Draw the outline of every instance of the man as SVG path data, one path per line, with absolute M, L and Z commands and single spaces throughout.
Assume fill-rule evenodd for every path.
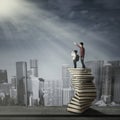
M 71 52 L 71 55 L 73 59 L 74 68 L 77 68 L 77 63 L 79 60 L 79 55 L 76 53 L 79 51 L 75 50 Z
M 80 44 L 77 44 L 75 41 L 74 44 L 75 45 L 80 48 L 80 56 L 81 60 L 82 68 L 85 68 L 84 59 L 85 55 L 85 51 L 84 44 L 83 42 L 80 42 Z

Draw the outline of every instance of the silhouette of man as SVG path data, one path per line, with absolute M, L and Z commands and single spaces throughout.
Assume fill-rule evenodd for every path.
M 85 68 L 84 59 L 85 55 L 85 51 L 84 44 L 83 42 L 80 42 L 80 44 L 77 44 L 75 41 L 74 44 L 75 45 L 80 48 L 80 56 L 82 67 L 83 68 Z

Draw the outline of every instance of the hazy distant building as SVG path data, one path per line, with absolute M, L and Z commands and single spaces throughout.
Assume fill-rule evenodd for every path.
M 87 68 L 91 68 L 93 76 L 94 76 L 94 82 L 96 86 L 97 94 L 96 101 L 97 99 L 97 101 L 101 99 L 102 91 L 102 87 L 103 73 L 103 69 L 104 61 L 87 61 L 89 62 L 85 62 Z
M 1 83 L 0 86 L 0 105 L 9 105 L 10 101 L 10 96 L 11 84 L 9 83 Z
M 11 86 L 10 93 L 10 97 L 14 102 L 15 105 L 17 102 L 17 82 L 16 84 L 17 81 L 16 76 L 13 76 L 11 79 Z
M 14 102 L 14 104 L 17 104 L 17 89 L 13 88 L 11 88 L 10 91 L 10 97 Z
M 63 65 L 62 66 L 62 77 L 63 87 L 63 91 L 62 89 L 63 95 L 62 93 L 63 97 L 62 96 L 63 100 L 62 98 L 63 105 L 67 105 L 70 101 L 72 97 L 74 94 L 73 89 L 72 91 L 71 77 L 69 71 L 68 72 L 69 65 L 65 64 Z
M 7 74 L 7 70 L 0 70 L 0 83 L 7 83 L 8 81 Z
M 62 106 L 62 89 L 60 81 L 56 80 L 51 80 L 53 81 L 45 81 L 45 91 L 44 98 L 45 106 Z
M 12 87 L 10 83 L 4 83 L 0 84 L 0 93 L 4 93 L 6 95 L 10 95 L 10 91 L 11 87 Z
M 29 106 L 38 106 L 39 104 L 39 98 L 40 100 L 39 95 L 39 78 L 38 77 L 30 76 L 28 78 L 28 92 L 29 96 L 28 94 L 29 98 Z
M 16 71 L 17 85 L 17 101 L 19 105 L 26 105 L 27 107 L 28 103 L 28 99 L 27 96 L 28 98 L 27 91 L 27 63 L 25 62 L 17 62 L 16 65 Z
M 114 84 L 113 89 L 113 101 L 118 104 L 120 104 L 120 67 L 116 67 L 115 69 L 114 67 L 114 77 L 113 86 Z
M 38 60 L 34 59 L 32 60 L 30 60 L 30 69 L 33 71 L 31 71 L 34 76 L 37 77 L 38 77 Z
M 62 78 L 63 84 L 63 88 L 71 88 L 71 83 L 70 74 L 68 70 L 69 66 L 70 65 L 64 64 L 66 65 L 62 65 Z
M 69 105 L 67 104 L 71 102 L 70 101 L 74 94 L 74 90 L 70 88 L 63 88 L 63 105 Z
M 112 89 L 112 101 L 118 104 L 120 104 L 120 61 L 110 61 L 108 62 L 112 64 L 113 73 L 113 77 L 112 80 L 113 78 Z
M 36 59 L 32 59 L 31 61 L 30 59 L 30 70 L 28 72 L 28 94 L 29 102 L 29 106 L 38 106 L 39 104 L 40 97 L 39 94 L 39 85 L 38 70 L 38 61 Z
M 16 76 L 13 76 L 11 79 L 12 88 L 16 89 L 17 87 L 17 82 L 16 84 L 17 79 L 16 81 Z
M 102 90 L 102 95 L 101 99 L 103 100 L 105 104 L 110 104 L 112 100 L 112 94 L 113 80 L 113 72 L 112 65 L 110 64 L 105 64 L 104 67 L 103 71 L 104 75 L 103 73 L 104 78 L 103 76 Z
M 39 93 L 40 99 L 39 104 L 43 106 L 44 106 L 44 94 L 45 90 L 44 86 L 45 80 L 43 78 L 39 78 Z
M 120 67 L 120 60 L 116 61 L 108 61 L 108 63 L 109 63 L 114 67 Z

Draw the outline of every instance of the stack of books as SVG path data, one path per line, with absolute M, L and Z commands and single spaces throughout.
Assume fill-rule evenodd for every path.
M 86 69 L 80 68 L 68 68 L 69 71 L 72 76 L 72 84 L 74 88 L 75 92 L 75 94 L 73 98 L 72 98 L 70 103 L 68 105 L 67 111 L 75 113 L 82 113 L 89 108 L 96 97 L 96 90 L 95 86 L 93 82 L 94 77 L 91 73 L 91 69 L 85 68 Z

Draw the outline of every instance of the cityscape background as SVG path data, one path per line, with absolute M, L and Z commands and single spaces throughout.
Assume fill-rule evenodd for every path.
M 24 61 L 16 62 L 16 75 L 11 78 L 11 82 L 8 83 L 8 81 L 7 70 L 0 70 L 0 105 L 4 106 L 8 105 L 21 106 L 65 106 L 69 103 L 71 99 L 74 94 L 74 90 L 71 83 L 71 77 L 68 71 L 68 68 L 72 66 L 67 64 L 63 64 L 61 67 L 61 73 L 62 79 L 55 79 L 51 80 L 38 77 L 38 68 L 39 68 L 37 59 L 31 59 L 29 63 L 30 64 L 30 68 L 26 67 L 28 63 Z M 120 80 L 119 82 L 120 74 L 120 61 L 109 61 L 105 62 L 100 60 L 98 61 L 86 61 L 86 66 L 92 70 L 92 74 L 94 75 L 94 79 L 93 81 L 96 87 L 97 95 L 96 99 L 93 103 L 93 105 L 102 106 L 119 106 L 120 104 L 120 93 L 119 95 L 120 87 Z
M 67 105 L 74 93 L 71 83 L 71 77 L 67 69 L 68 67 L 72 67 L 72 59 L 70 55 L 71 51 L 75 49 L 79 51 L 80 50 L 73 45 L 73 41 L 78 43 L 82 41 L 84 43 L 86 52 L 85 59 L 87 67 L 92 69 L 92 72 L 95 78 L 93 82 L 95 83 L 97 91 L 97 95 L 96 99 L 93 103 L 93 105 L 102 106 L 119 106 L 120 102 L 120 85 L 119 81 L 120 77 L 120 56 L 119 52 L 120 46 L 120 1 L 118 0 L 0 0 L 0 105 L 8 105 L 31 106 L 62 106 Z M 78 66 L 81 67 L 79 61 Z

